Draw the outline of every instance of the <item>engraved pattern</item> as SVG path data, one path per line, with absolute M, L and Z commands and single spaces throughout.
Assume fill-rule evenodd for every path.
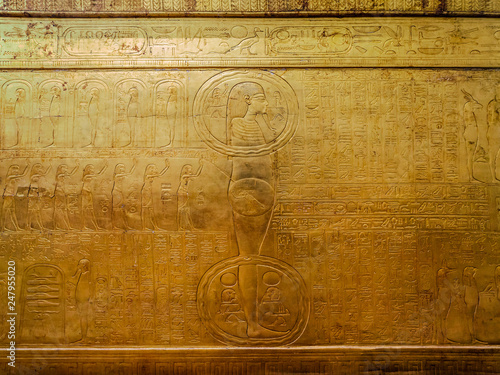
M 83 16 L 87 12 L 107 14 L 130 14 L 145 15 L 153 13 L 163 14 L 170 13 L 209 13 L 224 12 L 229 14 L 242 12 L 251 15 L 257 14 L 261 15 L 267 12 L 284 15 L 311 14 L 335 15 L 372 13 L 379 14 L 432 14 L 436 15 L 463 14 L 497 14 L 500 10 L 499 0 L 483 0 L 473 1 L 469 0 L 421 1 L 396 0 L 384 2 L 368 1 L 354 1 L 340 2 L 321 0 L 209 0 L 196 1 L 182 0 L 155 1 L 145 0 L 126 0 L 118 2 L 106 2 L 94 0 L 90 1 L 82 0 L 72 2 L 24 0 L 4 0 L 2 7 L 3 12 L 7 14 L 16 12 L 51 13 L 59 12 L 76 13 Z
M 2 68 L 85 68 L 162 67 L 259 67 L 263 68 L 344 66 L 359 67 L 407 66 L 424 67 L 498 67 L 500 24 L 496 18 L 487 18 L 480 21 L 468 18 L 443 18 L 438 25 L 431 19 L 397 18 L 347 18 L 336 20 L 334 25 L 327 18 L 297 19 L 281 19 L 278 25 L 268 18 L 248 19 L 243 25 L 235 18 L 215 19 L 150 19 L 146 25 L 138 19 L 116 19 L 112 26 L 97 18 L 90 23 L 84 19 L 38 19 L 34 22 L 13 18 L 2 18 L 0 64 Z
M 16 260 L 19 312 L 17 365 L 20 371 L 36 374 L 305 373 L 498 373 L 500 334 L 500 172 L 498 39 L 500 27 L 497 19 L 366 18 L 256 19 L 151 19 L 146 23 L 133 18 L 113 20 L 4 18 L 0 30 L 0 298 L 7 296 L 7 261 Z M 262 0 L 82 1 L 70 3 L 87 12 L 181 11 L 274 12 L 369 8 L 379 11 L 444 8 L 441 1 L 344 2 L 280 0 L 271 4 Z M 8 3 L 18 9 L 38 5 L 56 9 L 69 5 L 66 1 Z M 462 2 L 461 11 L 496 3 Z M 7 305 L 0 303 L 1 328 L 6 328 Z M 0 373 L 8 373 L 6 359 L 0 361 Z M 0 343 L 8 344 L 7 336 L 0 332 Z
M 239 107 L 230 98 L 245 99 L 244 112 L 230 112 L 239 121 L 259 108 L 259 116 L 282 117 L 287 92 L 258 86 L 270 72 L 252 71 L 254 84 L 248 86 L 249 75 L 233 71 L 142 71 L 131 77 L 115 72 L 10 72 L 1 74 L 2 108 L 10 108 L 1 125 L 7 143 L 2 147 L 0 256 L 17 258 L 26 284 L 32 268 L 59 269 L 67 314 L 57 319 L 66 335 L 41 323 L 38 342 L 72 345 L 157 345 L 184 346 L 216 343 L 200 321 L 196 288 L 206 271 L 216 263 L 238 255 L 261 256 L 291 265 L 304 281 L 311 307 L 309 323 L 295 343 L 336 344 L 498 344 L 496 308 L 500 259 L 494 250 L 498 244 L 499 216 L 495 206 L 500 200 L 497 176 L 491 170 L 491 130 L 496 120 L 491 116 L 500 80 L 496 72 L 369 69 L 303 71 L 289 68 L 280 75 L 298 100 L 299 116 L 294 136 L 273 155 L 232 157 L 207 149 L 195 130 L 194 117 L 179 127 L 187 112 L 196 113 L 195 96 L 202 95 L 201 108 L 216 119 Z M 141 124 L 133 145 L 111 144 L 114 126 L 129 127 L 134 87 L 139 92 L 137 98 L 152 103 L 141 105 Z M 271 289 L 261 306 L 294 316 L 286 292 Z M 17 130 L 30 123 L 37 130 L 43 120 L 44 142 L 23 141 L 14 146 Z M 474 178 L 471 182 L 468 143 L 462 132 L 472 118 L 479 134 L 472 161 Z M 276 179 L 246 169 L 260 160 L 272 161 Z M 157 124 L 167 137 L 153 147 L 141 133 Z M 244 304 L 229 291 L 218 311 L 225 312 Z M 249 98 L 232 95 L 238 88 L 256 90 Z M 23 106 L 20 88 L 37 100 Z M 67 129 L 52 147 L 52 129 Z M 172 145 L 164 144 L 173 126 L 176 132 Z M 233 85 L 223 77 L 235 77 L 245 85 Z M 245 236 L 244 225 L 253 225 L 252 237 Z M 77 129 L 82 135 L 70 137 Z M 266 106 L 259 102 L 265 94 Z

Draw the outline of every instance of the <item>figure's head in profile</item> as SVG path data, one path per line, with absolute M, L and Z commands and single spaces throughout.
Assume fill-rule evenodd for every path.
M 7 173 L 7 177 L 19 174 L 20 168 L 17 164 L 15 164 L 10 166 Z
M 68 166 L 66 164 L 62 164 L 58 166 L 56 173 L 56 175 L 66 174 L 68 171 Z
M 228 110 L 232 110 L 234 117 L 244 117 L 247 112 L 258 114 L 266 113 L 267 106 L 268 104 L 263 87 L 259 84 L 254 82 L 245 82 L 235 85 L 231 90 L 229 96 L 229 101 Z
M 476 274 L 477 268 L 470 266 L 466 267 L 465 267 L 463 271 L 463 281 L 464 285 L 468 286 L 472 286 L 475 281 L 474 278 Z
M 57 86 L 53 86 L 51 89 L 51 92 L 54 97 L 60 97 L 61 93 L 61 89 Z
M 118 175 L 125 173 L 125 165 L 121 163 L 120 163 L 115 166 L 114 174 L 115 176 Z
M 192 165 L 188 164 L 185 164 L 181 169 L 180 177 L 181 176 L 188 175 L 192 174 Z
M 22 88 L 18 88 L 16 91 L 16 96 L 19 101 L 24 101 L 26 97 L 26 93 L 24 89 Z
M 158 170 L 156 165 L 154 164 L 150 164 L 146 167 L 144 175 L 144 179 L 146 179 L 150 176 L 158 174 Z
M 227 112 L 227 140 L 229 144 L 244 146 L 251 146 L 265 144 L 266 142 L 263 129 L 268 128 L 267 124 L 268 120 L 266 115 L 268 103 L 263 87 L 259 84 L 254 82 L 243 82 L 234 86 L 229 93 Z
M 43 173 L 43 169 L 42 164 L 38 163 L 36 163 L 32 166 L 31 170 L 30 177 L 32 177 L 36 175 L 39 175 Z
M 100 93 L 99 89 L 97 88 L 93 88 L 90 90 L 90 94 L 91 98 L 98 99 L 99 99 Z
M 137 100 L 139 96 L 139 90 L 134 86 L 129 89 L 128 93 L 130 96 L 131 100 Z
M 86 165 L 83 171 L 83 177 L 94 174 L 95 169 L 94 165 L 90 164 Z
M 89 260 L 84 258 L 80 260 L 77 266 L 77 270 L 81 270 L 82 272 L 86 272 L 90 271 L 90 262 Z

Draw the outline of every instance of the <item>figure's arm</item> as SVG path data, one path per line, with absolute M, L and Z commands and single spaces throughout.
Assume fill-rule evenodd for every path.
M 97 175 L 102 175 L 107 168 L 108 167 L 108 163 L 107 159 L 105 159 L 105 163 L 103 167 L 100 172 L 99 171 Z
M 201 174 L 204 164 L 204 159 L 200 159 L 200 166 L 197 172 L 196 173 L 196 174 L 190 176 L 193 177 L 197 177 Z
M 28 160 L 27 159 L 27 163 L 25 168 L 21 175 L 18 176 L 20 177 L 24 177 L 28 172 L 28 171 L 30 164 Z
M 49 165 L 45 172 L 40 176 L 46 176 L 51 169 L 52 169 L 52 165 Z
M 491 100 L 487 107 L 487 120 L 488 126 L 493 126 L 494 124 L 495 118 L 496 100 Z
M 276 131 L 276 130 L 271 124 L 268 117 L 267 113 L 263 113 L 265 114 L 262 114 L 264 121 L 269 130 L 275 135 Z
M 79 168 L 80 164 L 79 166 L 79 161 L 77 158 L 76 163 L 76 164 L 72 171 L 69 174 L 69 176 L 73 176 Z
M 135 170 L 137 163 L 137 161 L 134 157 L 133 161 L 133 165 L 131 169 L 128 173 L 127 175 L 131 175 Z
M 170 164 L 167 158 L 165 161 L 165 166 L 163 170 L 157 175 L 158 177 L 164 175 L 169 168 L 170 166 Z

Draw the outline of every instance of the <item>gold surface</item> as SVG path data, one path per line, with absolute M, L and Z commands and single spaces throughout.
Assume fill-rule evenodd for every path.
M 122 0 L 118 1 L 98 0 L 51 1 L 47 0 L 3 0 L 0 4 L 0 13 L 7 15 L 30 15 L 79 16 L 83 17 L 96 16 L 141 16 L 176 15 L 180 16 L 191 15 L 203 16 L 208 15 L 250 16 L 285 15 L 295 16 L 302 15 L 382 15 L 406 14 L 413 15 L 498 15 L 500 11 L 500 0 L 392 0 L 388 1 L 356 0 L 339 1 L 335 0 Z
M 36 18 L 28 22 L 21 18 L 3 18 L 0 36 L 0 68 L 73 68 L 120 69 L 166 67 L 218 67 L 257 67 L 261 68 L 296 67 L 497 67 L 500 53 L 500 21 L 495 18 L 332 18 L 288 19 L 257 18 L 251 19 L 225 18 L 210 19 L 200 18 L 138 19 L 60 19 Z
M 401 19 L 223 20 L 50 20 L 2 19 L 0 73 L 0 187 L 1 191 L 0 296 L 7 301 L 7 260 L 16 259 L 18 319 L 18 365 L 32 373 L 104 374 L 231 373 L 361 373 L 365 371 L 404 371 L 450 373 L 499 371 L 500 317 L 500 75 L 497 50 L 500 25 L 495 19 L 444 19 L 436 26 L 433 19 Z M 7 303 L 0 303 L 0 332 L 7 332 Z

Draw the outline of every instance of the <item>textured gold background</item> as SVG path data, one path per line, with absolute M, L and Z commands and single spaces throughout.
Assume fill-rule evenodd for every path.
M 6 301 L 7 260 L 16 259 L 18 294 L 18 365 L 30 373 L 106 374 L 231 373 L 361 373 L 369 371 L 404 373 L 499 373 L 500 328 L 500 165 L 500 75 L 498 65 L 500 25 L 496 19 L 453 18 L 253 19 L 206 19 L 90 20 L 2 18 L 1 22 L 0 77 L 0 180 L 2 216 L 0 242 L 1 297 Z M 0 303 L 2 332 L 7 332 L 7 303 Z

